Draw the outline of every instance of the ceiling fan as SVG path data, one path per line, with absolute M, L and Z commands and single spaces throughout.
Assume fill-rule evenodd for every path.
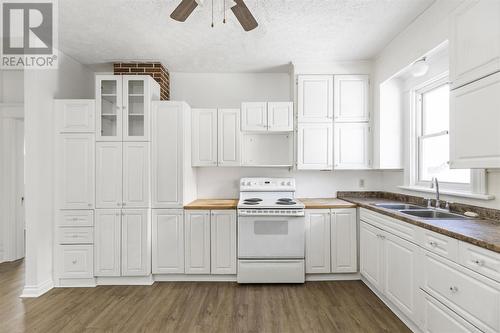
M 232 0 L 235 4 L 231 8 L 232 11 L 245 31 L 249 31 L 254 29 L 258 26 L 257 22 L 243 0 Z M 203 5 L 204 0 L 182 0 L 181 2 L 171 14 L 170 17 L 175 20 L 182 22 L 184 22 L 194 10 L 198 5 Z

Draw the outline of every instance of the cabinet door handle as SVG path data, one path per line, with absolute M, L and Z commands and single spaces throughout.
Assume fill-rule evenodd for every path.
M 484 261 L 482 260 L 477 259 L 472 261 L 479 266 L 483 266 L 484 265 Z
M 124 202 L 121 204 L 124 206 L 127 204 Z
M 458 287 L 454 286 L 450 286 L 449 290 L 451 291 L 449 292 L 456 293 L 458 292 Z
M 437 247 L 438 243 L 437 245 L 437 242 L 432 241 L 428 243 L 430 244 L 429 245 L 433 247 Z
M 73 260 L 72 263 L 72 264 L 76 264 L 77 262 L 77 260 Z

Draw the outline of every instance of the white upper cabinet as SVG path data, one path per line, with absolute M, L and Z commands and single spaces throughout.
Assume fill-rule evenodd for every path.
M 241 151 L 240 147 L 241 143 L 240 118 L 240 109 L 218 109 L 218 166 L 239 166 L 241 163 Z
M 333 123 L 316 123 L 305 124 L 299 123 L 298 128 L 298 145 L 297 168 L 305 170 L 332 170 L 333 166 Z
M 125 142 L 123 145 L 123 208 L 146 208 L 150 206 L 150 200 L 149 196 L 150 188 L 150 180 L 149 176 L 150 162 L 149 142 Z
M 121 276 L 121 271 L 120 253 L 121 251 L 121 209 L 109 209 L 103 210 L 97 209 L 95 213 L 94 247 L 94 266 L 95 264 L 94 271 L 95 276 Z
M 333 117 L 333 75 L 298 75 L 298 94 L 297 98 L 298 104 L 298 122 L 331 122 Z
M 192 166 L 217 166 L 217 109 L 192 109 Z
M 370 168 L 371 163 L 370 156 L 370 127 L 369 123 L 336 123 L 334 129 L 335 133 L 334 138 L 334 169 L 365 169 Z
M 151 236 L 150 227 L 149 210 L 145 209 L 122 209 L 121 252 L 121 266 L 122 276 L 148 276 L 151 272 Z
M 315 209 L 306 211 L 305 220 L 306 232 L 305 236 L 306 238 L 305 242 L 306 246 L 305 253 L 306 273 L 331 273 L 330 258 L 330 229 L 331 225 L 330 220 L 331 214 L 329 209 Z
M 152 274 L 184 274 L 184 221 L 182 209 L 153 209 L 152 214 Z
M 210 220 L 211 230 L 211 274 L 236 274 L 236 264 L 237 260 L 236 249 L 236 210 L 215 210 L 211 212 Z
M 332 210 L 331 217 L 331 243 L 330 247 L 331 251 L 331 271 L 334 273 L 353 273 L 357 272 L 357 228 L 356 209 L 338 209 Z
M 56 122 L 57 133 L 95 133 L 95 100 L 76 100 L 55 100 Z
M 334 75 L 334 118 L 336 122 L 358 122 L 369 121 L 370 116 L 369 111 L 369 80 L 368 75 Z
M 96 141 L 122 141 L 122 117 L 123 113 L 122 94 L 122 76 L 112 75 L 98 75 L 96 78 L 96 122 Z
M 452 84 L 452 89 L 456 88 L 493 73 L 500 71 L 500 1 L 492 0 L 474 0 L 470 1 L 464 1 L 462 5 L 458 7 L 451 17 L 450 40 L 450 77 Z
M 500 133 L 499 129 L 500 121 L 500 72 L 452 91 L 450 101 L 450 168 L 500 168 Z
M 199 211 L 195 210 L 191 211 L 187 210 L 185 214 L 185 274 L 210 274 L 211 268 L 210 258 L 211 244 L 210 233 L 211 229 L 210 222 L 210 211 Z
M 267 125 L 268 120 L 267 117 L 267 102 L 245 102 L 241 104 L 241 131 L 266 131 L 268 126 Z
M 58 209 L 90 209 L 94 208 L 95 176 L 95 152 L 95 145 L 94 134 L 62 134 L 57 137 L 56 168 L 56 201 Z
M 267 125 L 269 131 L 293 131 L 294 128 L 293 123 L 293 102 L 269 102 L 267 105 Z
M 122 142 L 97 142 L 96 147 L 96 208 L 122 208 Z
M 96 113 L 97 141 L 149 141 L 150 137 L 150 120 L 151 100 L 159 100 L 159 84 L 151 77 L 147 75 L 96 75 Z

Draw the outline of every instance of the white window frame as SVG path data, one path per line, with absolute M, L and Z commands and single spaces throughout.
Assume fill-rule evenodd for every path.
M 410 109 L 409 130 L 409 159 L 407 185 L 402 188 L 413 190 L 428 192 L 433 192 L 430 181 L 421 181 L 419 177 L 421 149 L 421 137 L 430 137 L 448 134 L 448 130 L 423 136 L 421 132 L 422 128 L 422 115 L 421 95 L 436 88 L 445 84 L 449 84 L 448 72 L 445 72 L 425 82 L 416 86 L 410 90 L 410 101 L 411 105 Z M 490 199 L 487 193 L 486 171 L 483 169 L 471 169 L 471 178 L 470 184 L 444 182 L 440 182 L 440 190 L 444 194 L 468 197 L 474 197 Z

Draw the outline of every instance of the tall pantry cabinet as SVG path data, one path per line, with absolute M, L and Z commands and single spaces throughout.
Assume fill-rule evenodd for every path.
M 94 255 L 95 276 L 147 276 L 151 274 L 151 235 L 150 160 L 151 105 L 154 100 L 159 100 L 160 90 L 159 84 L 149 76 L 129 75 L 96 75 L 96 161 L 95 167 L 96 177 L 96 209 Z

